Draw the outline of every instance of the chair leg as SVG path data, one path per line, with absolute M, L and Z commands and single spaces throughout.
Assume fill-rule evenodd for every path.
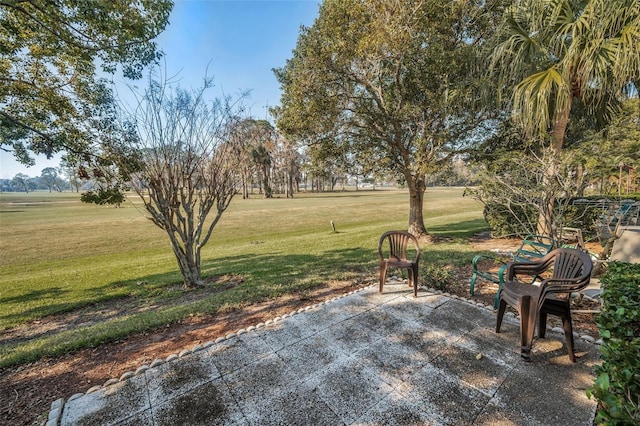
M 568 353 L 571 361 L 575 363 L 576 361 L 574 350 L 574 342 L 572 326 L 572 322 L 570 316 L 563 316 L 562 319 L 564 332 L 567 345 Z
M 382 293 L 383 291 L 383 287 L 386 280 L 387 270 L 386 264 L 380 266 L 380 273 L 379 292 Z
M 494 309 L 498 309 L 498 305 L 500 298 L 501 290 L 500 286 L 494 298 Z
M 473 296 L 474 296 L 474 291 L 475 285 L 477 278 L 477 274 L 478 273 L 474 272 L 471 278 L 470 283 L 470 295 Z
M 538 334 L 539 338 L 545 338 L 546 334 L 547 313 L 541 311 L 539 314 L 538 330 Z
M 529 361 L 536 321 L 536 307 L 531 304 L 531 296 L 523 296 L 520 300 L 520 325 L 521 347 L 521 356 L 524 360 Z
M 418 285 L 418 266 L 419 265 L 416 264 L 412 265 L 412 277 L 414 293 L 414 297 L 417 297 Z
M 501 325 L 506 308 L 507 304 L 504 300 L 500 300 L 497 314 L 496 329 L 496 333 L 499 333 Z

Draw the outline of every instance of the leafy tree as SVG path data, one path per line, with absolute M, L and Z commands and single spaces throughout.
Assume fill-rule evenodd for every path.
M 53 167 L 47 167 L 41 171 L 40 181 L 50 192 L 54 189 L 61 192 L 61 179 L 59 178 L 57 169 Z
M 575 101 L 580 100 L 592 114 L 606 121 L 614 110 L 621 95 L 636 92 L 640 77 L 640 3 L 636 0 L 517 0 L 506 11 L 491 54 L 490 69 L 500 76 L 501 88 L 512 91 L 511 106 L 514 120 L 522 126 L 528 134 L 548 142 L 552 150 L 559 155 L 563 148 L 567 127 Z M 540 217 L 538 232 L 550 234 L 552 222 L 545 222 L 553 208 L 551 199 L 547 212 Z M 545 183 L 551 185 L 556 173 L 556 167 L 548 167 L 549 175 Z
M 102 205 L 106 204 L 115 206 L 117 209 L 124 202 L 126 198 L 124 193 L 117 187 L 99 187 L 94 190 L 89 190 L 81 194 L 81 201 L 87 203 Z
M 373 171 L 384 171 L 406 182 L 410 194 L 409 231 L 415 235 L 426 234 L 423 217 L 423 200 L 425 189 L 425 175 L 434 171 L 467 144 L 487 117 L 483 112 L 475 108 L 479 88 L 474 77 L 482 74 L 475 59 L 479 47 L 491 32 L 492 24 L 501 2 L 432 0 L 400 2 L 393 0 L 328 0 L 321 4 L 318 18 L 311 27 L 302 28 L 293 56 L 283 68 L 274 70 L 283 90 L 282 107 L 275 111 L 277 126 L 288 138 L 303 141 L 309 145 L 321 143 L 334 150 L 336 159 L 345 151 L 357 155 L 362 166 Z
M 583 149 L 586 165 L 590 178 L 598 181 L 600 193 L 604 192 L 604 182 L 612 176 L 616 178 L 616 192 L 619 196 L 628 189 L 632 190 L 637 184 L 630 181 L 622 182 L 621 172 L 627 169 L 627 180 L 631 177 L 630 169 L 636 170 L 636 179 L 640 168 L 640 100 L 636 98 L 623 103 L 620 113 L 613 118 L 608 126 L 583 144 Z
M 295 190 L 298 190 L 298 185 L 301 167 L 301 163 L 302 159 L 300 154 L 297 149 L 297 146 L 279 133 L 276 137 L 275 152 L 274 158 L 276 163 L 276 171 L 281 181 L 281 185 L 284 187 L 282 191 L 287 198 L 293 198 Z
M 102 141 L 98 148 L 94 145 L 90 161 L 76 163 L 77 179 L 76 185 L 89 188 L 81 194 L 81 202 L 101 205 L 109 205 L 119 208 L 126 199 L 126 192 L 129 188 L 126 177 L 121 174 L 132 162 L 124 162 L 118 158 L 122 151 L 122 147 L 127 145 L 132 139 L 132 135 L 122 130 L 116 122 L 109 125 L 113 131 L 113 139 Z M 135 159 L 135 153 L 131 152 L 132 160 Z M 125 168 L 119 169 L 120 163 Z
M 253 180 L 255 172 L 255 167 L 251 157 L 251 136 L 250 136 L 253 120 L 243 120 L 234 125 L 230 132 L 233 143 L 237 150 L 235 154 L 238 160 L 241 183 L 242 199 L 248 199 L 249 197 L 250 189 L 253 190 Z
M 82 185 L 82 181 L 78 175 L 78 170 L 76 166 L 70 162 L 66 158 L 62 158 L 60 165 L 60 168 L 67 178 L 70 187 L 77 192 L 79 192 L 79 190 Z
M 618 95 L 635 91 L 632 85 L 640 79 L 640 3 L 635 0 L 555 0 L 518 0 L 506 11 L 492 55 L 491 67 L 501 75 L 503 84 L 514 87 L 512 99 L 514 119 L 530 134 L 550 135 L 551 146 L 554 151 L 561 151 L 574 99 L 581 99 L 592 113 L 610 116 Z
M 265 198 L 272 198 L 273 194 L 270 182 L 272 159 L 270 154 L 265 146 L 261 144 L 253 147 L 251 151 L 251 157 L 256 166 L 258 171 L 261 190 Z
M 209 240 L 215 227 L 239 188 L 239 158 L 235 155 L 238 151 L 232 133 L 240 120 L 240 100 L 232 103 L 230 99 L 216 100 L 209 104 L 205 100 L 205 90 L 211 86 L 211 80 L 207 79 L 205 85 L 200 90 L 188 91 L 173 87 L 170 83 L 152 81 L 134 114 L 124 126 L 123 134 L 128 135 L 110 147 L 104 158 L 109 158 L 117 168 L 122 182 L 128 181 L 141 200 L 152 222 L 166 232 L 183 277 L 185 289 L 203 285 L 201 274 L 201 250 Z
M 0 3 L 0 149 L 10 152 L 20 161 L 26 164 L 35 163 L 30 153 L 51 155 L 61 150 L 82 155 L 94 138 L 94 131 L 88 118 L 100 115 L 101 99 L 107 90 L 104 82 L 97 78 L 96 67 L 112 75 L 120 66 L 126 78 L 140 78 L 143 68 L 160 57 L 153 39 L 165 28 L 173 4 L 171 0 L 144 1 L 122 0 L 86 2 L 74 0 L 47 1 L 39 0 L 7 0 Z
M 11 183 L 11 187 L 18 191 L 23 191 L 27 193 L 34 188 L 31 177 L 27 175 L 22 173 L 18 173 L 12 178 Z
M 248 198 L 248 186 L 252 184 L 253 178 L 257 176 L 257 180 L 260 186 L 260 192 L 267 198 L 272 198 L 273 192 L 272 171 L 274 167 L 275 159 L 276 132 L 271 123 L 265 120 L 257 120 L 252 118 L 248 118 L 235 125 L 232 134 L 237 143 L 239 150 L 237 154 L 241 159 L 241 167 L 243 187 L 243 198 Z

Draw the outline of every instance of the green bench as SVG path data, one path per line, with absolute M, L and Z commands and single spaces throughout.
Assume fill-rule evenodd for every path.
M 497 309 L 501 289 L 505 279 L 504 275 L 507 267 L 507 262 L 504 262 L 499 256 L 483 254 L 479 254 L 474 257 L 472 262 L 473 272 L 470 282 L 470 293 L 473 297 L 476 282 L 479 277 L 498 285 L 498 289 L 494 301 L 494 309 Z M 555 246 L 555 240 L 551 237 L 539 235 L 527 235 L 523 240 L 519 248 L 513 254 L 510 261 L 521 262 L 534 261 L 543 257 L 551 251 Z M 487 260 L 492 260 L 500 265 L 499 270 L 484 270 L 479 267 L 481 262 Z

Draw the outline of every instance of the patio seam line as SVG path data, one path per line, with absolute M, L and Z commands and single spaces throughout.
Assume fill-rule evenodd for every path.
M 169 355 L 164 360 L 158 359 L 152 362 L 150 366 L 144 365 L 133 371 L 129 371 L 122 374 L 119 379 L 113 378 L 106 381 L 102 386 L 98 385 L 91 388 L 84 392 L 74 394 L 67 399 L 60 398 L 52 402 L 48 414 L 48 419 L 45 426 L 58 426 L 63 415 L 66 403 L 74 399 L 129 379 L 150 369 L 155 368 L 159 365 L 179 359 L 201 350 L 246 333 L 264 328 L 270 325 L 281 322 L 294 315 L 298 315 L 315 309 L 378 285 L 379 284 L 371 284 L 334 297 L 328 300 L 307 306 L 282 315 L 256 325 L 247 327 L 217 338 L 213 341 L 208 341 L 201 345 L 196 345 L 191 349 L 184 349 L 178 353 Z M 476 302 L 471 299 L 463 297 L 429 287 L 420 285 L 420 289 L 429 293 L 459 300 L 494 313 L 493 307 L 480 302 Z M 581 336 L 574 331 L 574 337 L 597 346 L 601 346 L 602 340 L 588 335 Z M 548 331 L 558 334 L 564 333 L 560 327 L 552 327 L 547 325 Z M 517 321 L 518 316 L 507 313 L 503 319 L 512 322 Z M 315 335 L 329 328 L 325 327 L 309 336 Z M 365 310 L 367 312 L 376 308 L 372 307 Z M 353 315 L 340 322 L 342 322 L 357 315 Z M 435 310 L 443 304 L 431 308 Z M 139 371 L 144 368 L 141 373 Z

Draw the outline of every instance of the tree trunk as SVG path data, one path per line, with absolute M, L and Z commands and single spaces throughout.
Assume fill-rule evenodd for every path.
M 188 264 L 183 268 L 181 264 L 181 271 L 185 280 L 183 285 L 185 289 L 192 289 L 200 287 L 204 285 L 201 276 L 200 269 L 194 264 Z
M 185 289 L 191 289 L 203 286 L 203 282 L 201 277 L 201 273 L 199 263 L 197 260 L 198 255 L 194 247 L 188 245 L 183 248 L 177 241 L 177 240 L 170 235 L 173 250 L 177 260 L 184 281 L 183 285 Z
M 412 175 L 407 181 L 409 187 L 410 197 L 410 202 L 409 223 L 408 232 L 417 237 L 428 235 L 428 233 L 424 224 L 423 213 L 423 205 L 424 195 L 426 188 L 424 178 L 416 178 Z
M 584 195 L 585 186 L 584 181 L 585 180 L 584 171 L 582 164 L 578 164 L 577 169 L 576 179 L 580 182 L 578 186 L 578 191 L 576 195 L 578 197 L 583 197 Z
M 286 194 L 286 198 L 293 198 L 294 196 L 294 179 L 293 174 L 292 174 L 288 172 L 286 174 L 286 185 L 285 190 Z
M 248 199 L 249 197 L 248 182 L 247 173 L 243 172 L 241 177 L 242 181 L 242 199 Z
M 553 236 L 553 226 L 554 210 L 556 199 L 552 195 L 547 202 L 542 205 L 542 209 L 539 215 L 537 227 L 537 233 L 540 235 Z M 549 168 L 543 182 L 543 186 L 548 186 L 557 173 L 557 168 L 555 163 L 549 166 Z
M 263 166 L 263 192 L 264 198 L 272 198 L 273 195 L 271 186 L 270 185 L 269 168 L 268 164 L 265 163 Z
M 550 133 L 552 155 L 550 156 L 552 162 L 547 170 L 547 174 L 544 180 L 544 185 L 547 186 L 551 184 L 551 182 L 557 178 L 558 168 L 558 159 L 562 153 L 563 143 L 569 118 L 571 107 L 571 101 L 565 109 L 555 113 L 553 127 Z M 539 217 L 537 227 L 537 233 L 541 235 L 553 236 L 554 210 L 556 201 L 555 197 L 551 197 L 548 202 L 544 205 Z

